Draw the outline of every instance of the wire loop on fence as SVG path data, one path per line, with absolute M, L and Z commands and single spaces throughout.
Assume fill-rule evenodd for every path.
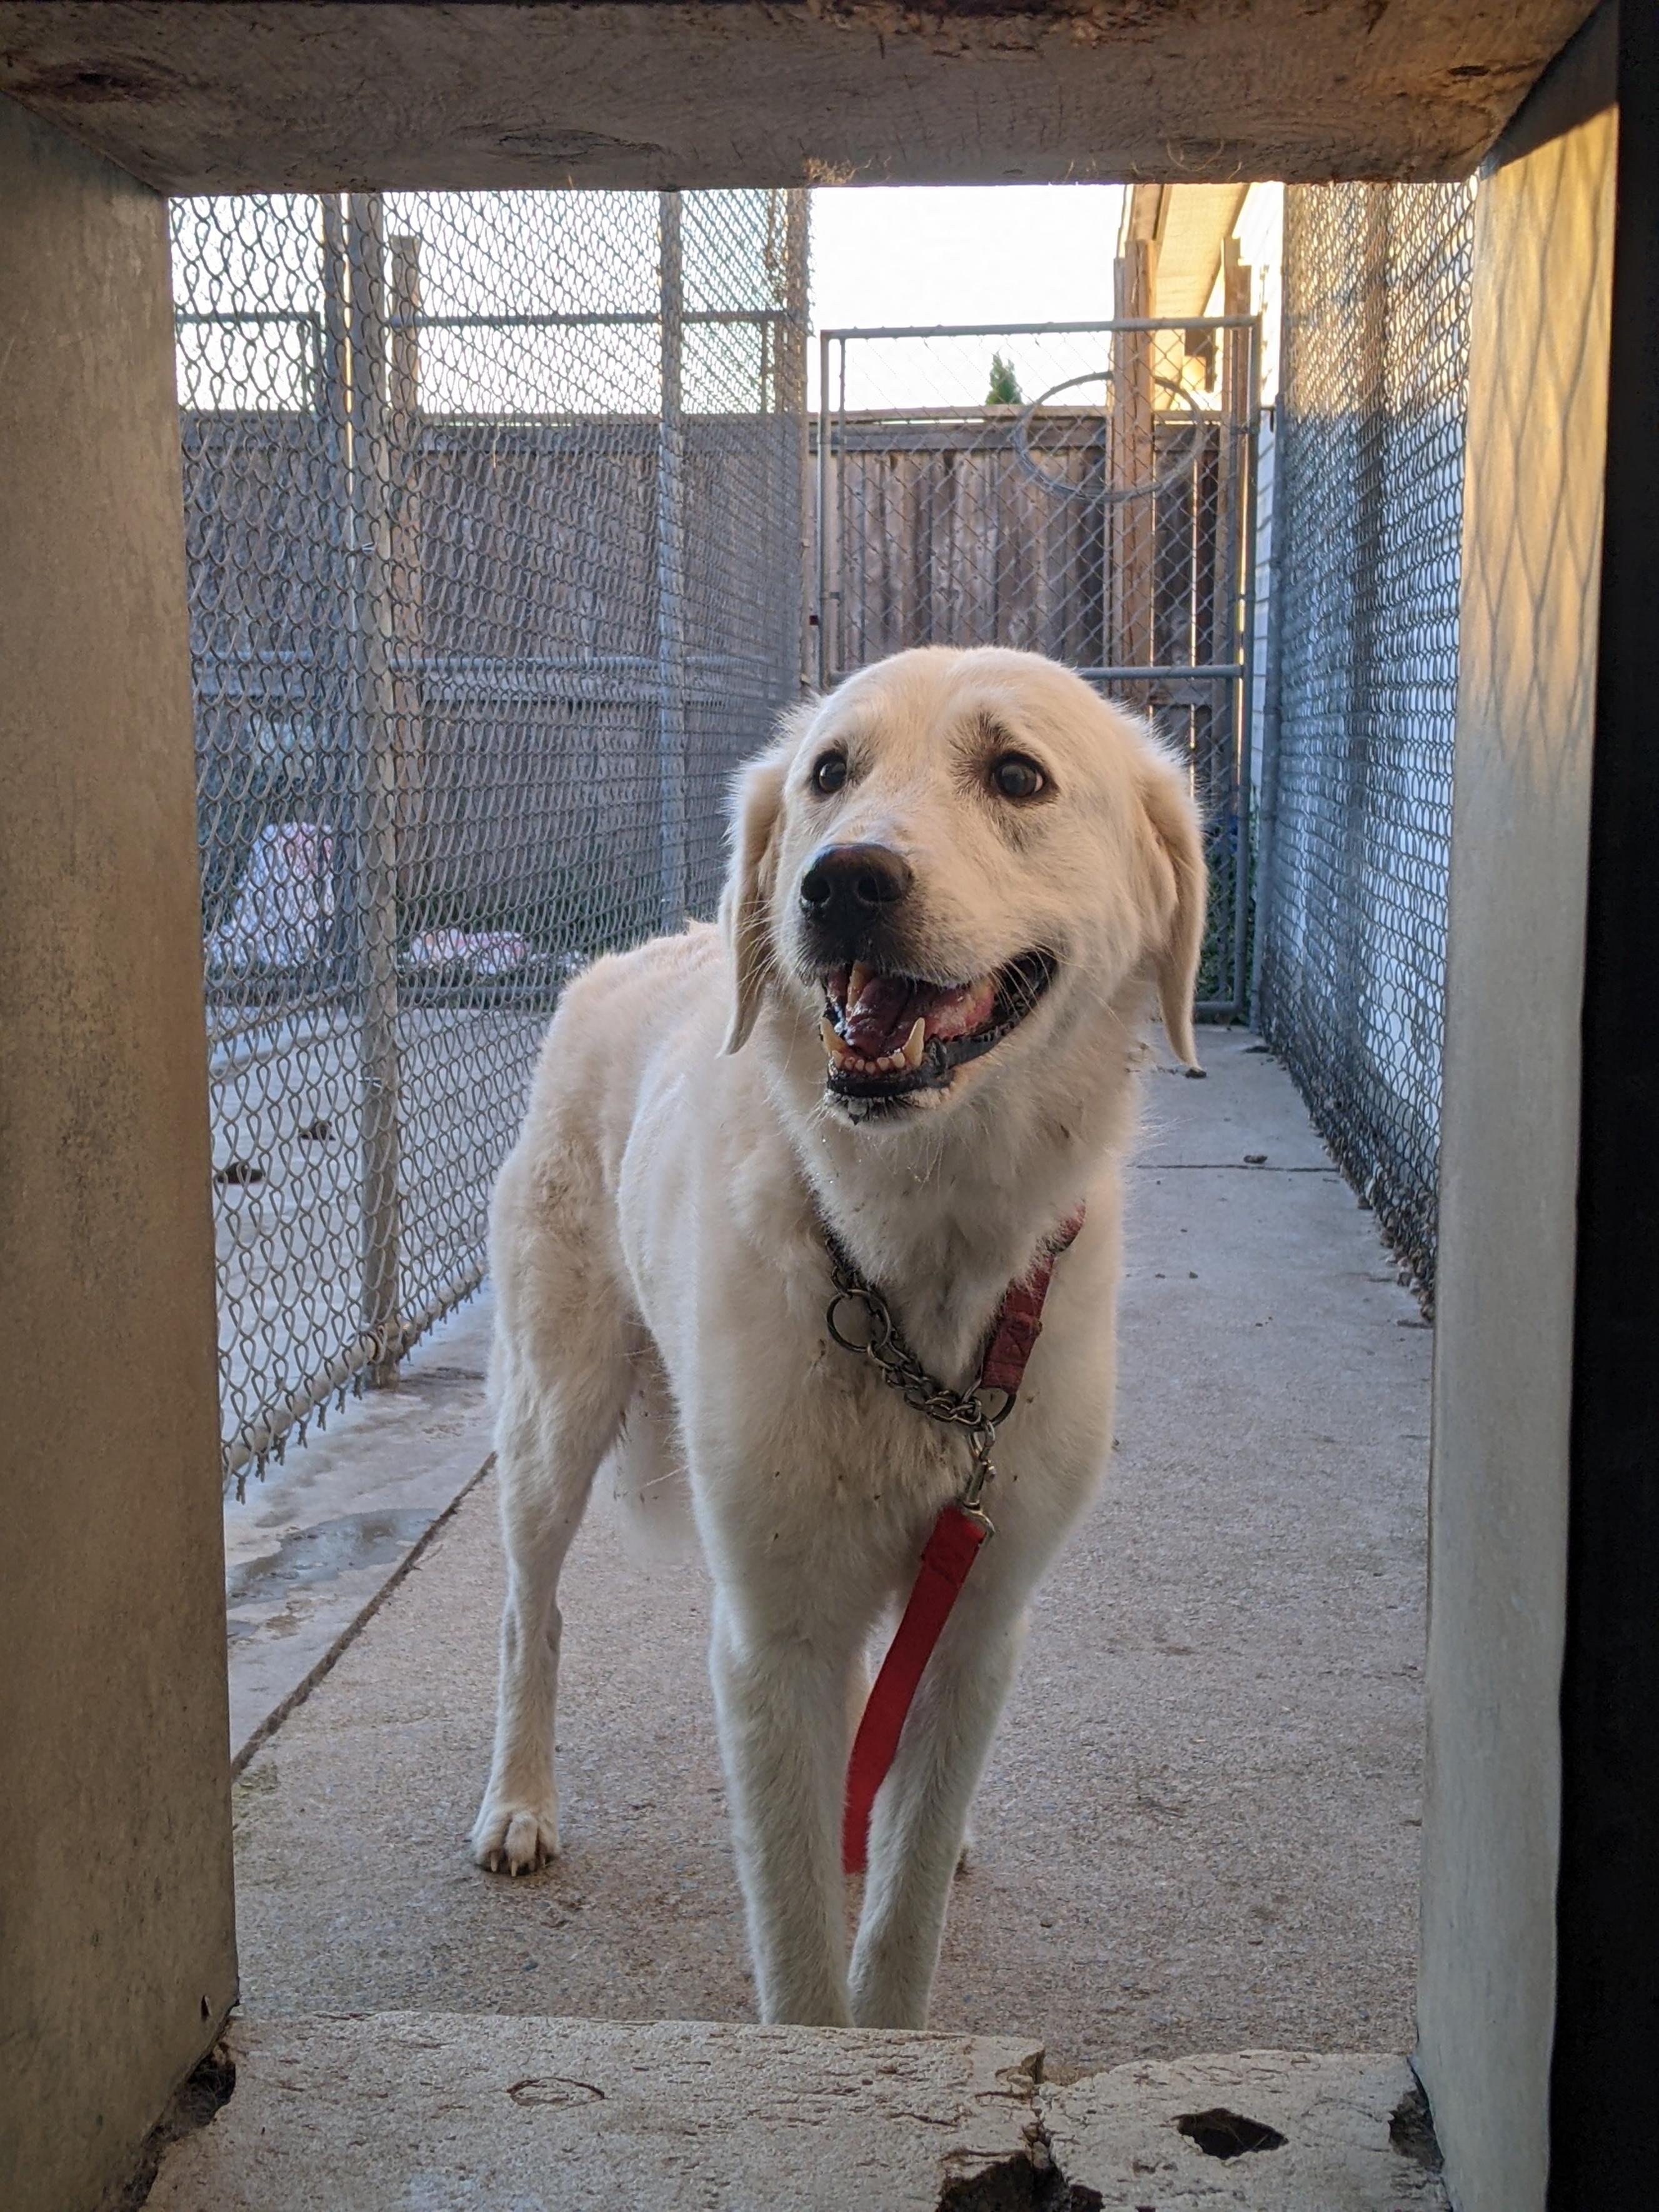
M 1194 394 L 1176 380 L 1156 374 L 1149 380 L 1153 389 L 1169 392 L 1186 411 L 1189 430 L 1184 451 L 1178 453 L 1174 465 L 1157 471 L 1142 481 L 1119 484 L 1103 476 L 1097 482 L 1069 482 L 1040 465 L 1030 450 L 1030 437 L 1032 417 L 1061 393 L 1088 383 L 1104 382 L 1109 394 L 1102 416 L 1110 417 L 1114 371 L 1094 370 L 1056 383 L 1024 406 L 1014 424 L 1013 451 L 1025 474 L 1061 499 L 1086 500 L 1096 505 L 1110 506 L 1170 494 L 1187 481 L 1197 465 L 1204 434 L 1205 416 Z M 1164 410 L 1163 424 L 1167 441 L 1171 410 Z

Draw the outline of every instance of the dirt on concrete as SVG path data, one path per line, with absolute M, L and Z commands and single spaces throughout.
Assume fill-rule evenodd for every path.
M 1365 1212 L 1320 1148 L 1284 1073 L 1239 1031 L 1204 1038 L 1208 1081 L 1149 1074 L 1147 1134 L 1131 1176 L 1117 1450 L 1102 1496 L 1038 1600 L 1022 1674 L 980 1794 L 975 1850 L 953 1899 L 931 2025 L 1042 2039 L 1051 2073 L 1203 2051 L 1409 2049 L 1416 1957 L 1429 1333 Z M 602 1511 L 586 1524 L 568 1567 L 560 1731 L 564 1856 L 544 1874 L 513 1883 L 472 1869 L 465 1841 L 488 1763 L 501 1566 L 493 1480 L 481 1485 L 329 1674 L 252 1760 L 237 1789 L 237 1857 L 242 1989 L 248 2017 L 397 2009 L 740 2021 L 754 2014 L 706 1673 L 708 1590 L 700 1565 L 635 1565 Z

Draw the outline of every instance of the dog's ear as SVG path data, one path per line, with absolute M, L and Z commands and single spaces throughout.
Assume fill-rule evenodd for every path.
M 1208 877 L 1198 816 L 1182 771 L 1175 762 L 1161 757 L 1142 784 L 1142 799 L 1168 893 L 1164 922 L 1152 951 L 1152 969 L 1158 994 L 1163 1023 L 1171 1050 L 1190 1067 L 1198 1066 L 1191 1018 L 1205 927 Z
M 794 747 L 790 744 L 779 745 L 750 763 L 738 779 L 731 836 L 732 854 L 719 915 L 732 983 L 730 1021 L 722 1051 L 735 1054 L 748 1039 L 757 1015 L 769 960 L 769 908 L 775 880 L 776 844 L 786 773 Z

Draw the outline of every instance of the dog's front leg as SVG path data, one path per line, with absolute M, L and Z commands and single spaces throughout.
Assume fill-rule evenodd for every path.
M 842 1633 L 755 1625 L 723 1600 L 716 1607 L 711 1667 L 761 2015 L 768 2022 L 849 2026 L 840 1839 L 844 1771 L 848 1746 L 848 1684 L 855 1653 Z
M 971 1800 L 1015 1671 L 1025 1620 L 1018 1594 L 996 1586 L 988 1559 L 951 1616 L 907 1717 L 897 1754 L 874 1806 L 864 1905 L 851 1967 L 852 2013 L 860 2027 L 919 2029 L 925 2026 L 952 1877 L 960 1859 Z

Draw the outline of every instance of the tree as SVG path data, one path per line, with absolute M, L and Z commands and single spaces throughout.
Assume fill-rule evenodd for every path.
M 998 352 L 993 355 L 987 404 L 1023 404 L 1023 396 L 1012 364 Z

